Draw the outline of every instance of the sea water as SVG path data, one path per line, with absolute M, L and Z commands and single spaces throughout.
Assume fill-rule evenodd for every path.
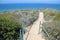
M 20 4 L 0 4 L 0 11 L 7 10 L 19 10 L 26 9 L 31 10 L 44 8 L 50 8 L 58 10 L 60 10 L 60 4 L 45 4 L 33 3 L 24 3 L 26 4 L 22 3 L 18 3 Z

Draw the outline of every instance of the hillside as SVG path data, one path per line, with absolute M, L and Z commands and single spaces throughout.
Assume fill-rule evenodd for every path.
M 39 15 L 39 11 L 42 11 L 44 13 L 44 17 L 45 21 L 48 21 L 44 23 L 43 25 L 49 34 L 50 35 L 50 39 L 53 40 L 57 40 L 55 39 L 60 40 L 60 10 L 51 9 L 45 8 L 47 9 L 43 9 L 31 10 L 16 10 L 8 11 L 0 12 L 0 16 L 2 19 L 2 15 L 5 15 L 6 18 L 8 15 L 8 17 L 10 20 L 9 15 L 11 15 L 14 20 L 19 24 L 22 24 L 19 26 L 22 27 L 21 25 L 23 25 L 24 29 L 24 33 L 28 32 L 30 30 L 31 26 L 32 24 L 33 26 L 33 23 L 37 20 Z M 44 35 L 46 38 L 46 40 L 49 40 L 47 36 L 48 35 Z M 49 21 L 50 19 L 51 21 L 50 23 Z M 5 14 L 8 14 L 7 16 Z M 7 20 L 8 20 L 8 19 L 7 18 Z M 1 27 L 1 26 L 0 25 L 0 27 Z M 0 39 L 1 39 L 1 38 L 0 37 Z

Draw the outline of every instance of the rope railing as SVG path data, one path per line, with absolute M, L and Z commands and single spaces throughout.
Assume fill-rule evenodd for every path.
M 42 29 L 45 32 L 48 37 L 49 40 L 51 40 L 49 33 L 47 31 L 44 26 L 42 25 Z M 29 36 L 29 33 L 31 29 L 31 26 L 28 32 L 27 36 L 25 40 L 27 40 L 28 36 Z M 32 26 L 32 25 L 31 25 Z
M 47 36 L 49 40 L 51 40 L 50 36 L 48 32 L 44 26 L 42 26 L 42 30 L 44 31 Z

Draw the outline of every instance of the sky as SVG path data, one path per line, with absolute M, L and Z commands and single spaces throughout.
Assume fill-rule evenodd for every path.
M 0 0 L 0 3 L 4 4 L 7 3 L 44 3 L 55 4 L 60 4 L 60 0 Z

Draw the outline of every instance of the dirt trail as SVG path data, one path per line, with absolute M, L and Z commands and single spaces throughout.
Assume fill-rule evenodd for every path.
M 43 13 L 41 14 L 40 12 L 39 17 L 33 24 L 32 27 L 29 32 L 29 34 L 27 40 L 45 40 L 42 36 L 43 34 L 42 33 L 38 34 L 39 32 L 39 25 L 41 20 L 43 24 Z M 27 32 L 24 36 L 24 40 L 25 40 L 25 38 L 27 34 Z M 40 30 L 41 32 L 41 27 Z

